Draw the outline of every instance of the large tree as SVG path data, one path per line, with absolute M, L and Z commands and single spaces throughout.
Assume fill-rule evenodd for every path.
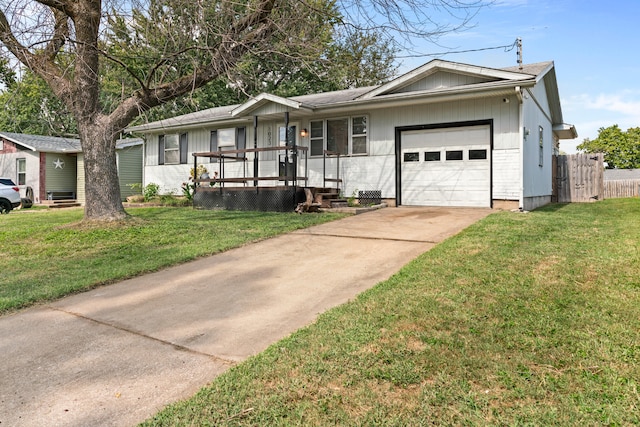
M 604 160 L 607 164 L 607 168 L 630 169 L 640 168 L 640 127 L 629 128 L 625 133 L 617 124 L 606 128 L 603 127 L 598 130 L 598 137 L 592 140 L 585 138 L 581 144 L 577 146 L 578 150 L 589 153 L 604 153 Z
M 241 2 L 225 0 L 153 0 L 110 2 L 98 0 L 0 0 L 0 41 L 3 53 L 18 61 L 45 81 L 55 96 L 59 98 L 76 121 L 83 150 L 86 182 L 85 220 L 117 220 L 125 217 L 117 182 L 115 142 L 121 131 L 139 115 L 222 78 L 232 79 L 238 75 L 238 67 L 256 57 L 271 55 L 297 59 L 302 64 L 308 63 L 309 56 L 318 57 L 313 40 L 324 32 L 327 16 L 345 29 L 354 28 L 363 31 L 376 29 L 411 37 L 434 37 L 464 25 L 481 5 L 478 0 L 405 0 L 397 3 L 384 0 L 346 0 L 342 3 L 325 2 L 320 0 L 246 0 Z M 134 91 L 123 90 L 120 99 L 107 101 L 100 96 L 103 82 L 101 75 L 107 64 L 121 69 L 136 86 Z M 125 26 L 133 24 L 132 31 L 128 31 L 129 45 L 120 49 L 110 49 L 105 44 L 109 31 L 113 31 L 118 20 Z M 454 25 L 435 25 L 431 13 L 435 8 L 456 19 Z

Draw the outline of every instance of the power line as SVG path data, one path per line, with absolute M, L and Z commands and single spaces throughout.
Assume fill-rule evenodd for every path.
M 490 47 L 473 49 L 456 51 L 452 51 L 436 53 L 424 54 L 414 54 L 410 55 L 396 56 L 396 58 L 401 59 L 409 58 L 430 57 L 435 57 L 453 54 L 465 53 L 478 52 L 482 51 L 491 50 L 504 49 L 504 52 L 508 52 L 514 49 L 518 44 L 520 39 L 516 39 L 513 43 L 509 45 Z

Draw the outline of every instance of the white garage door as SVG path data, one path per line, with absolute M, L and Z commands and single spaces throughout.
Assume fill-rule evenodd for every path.
M 491 207 L 491 173 L 490 126 L 484 125 L 465 127 L 412 131 L 403 132 L 401 142 L 401 203 L 405 205 L 426 206 L 446 206 Z

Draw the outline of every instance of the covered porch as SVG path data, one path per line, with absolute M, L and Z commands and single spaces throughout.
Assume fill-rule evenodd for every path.
M 209 209 L 248 210 L 288 212 L 293 211 L 300 204 L 307 202 L 329 207 L 340 202 L 340 153 L 323 150 L 323 187 L 309 187 L 309 147 L 298 144 L 298 137 L 303 138 L 309 135 L 307 129 L 301 129 L 298 134 L 297 126 L 291 125 L 289 110 L 282 114 L 284 125 L 278 129 L 277 145 L 273 146 L 258 141 L 258 115 L 253 115 L 253 148 L 246 148 L 246 141 L 241 138 L 235 149 L 224 149 L 220 144 L 216 144 L 218 149 L 214 151 L 193 153 L 194 189 L 193 201 L 196 208 Z M 219 172 L 198 174 L 199 165 L 210 166 L 215 163 Z M 273 120 L 274 114 L 266 114 L 269 120 Z

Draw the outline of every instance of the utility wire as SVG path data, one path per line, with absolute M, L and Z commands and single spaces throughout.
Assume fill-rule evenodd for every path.
M 396 58 L 401 59 L 409 58 L 430 57 L 435 57 L 453 54 L 466 53 L 484 51 L 489 50 L 504 49 L 504 52 L 508 52 L 512 50 L 516 47 L 518 43 L 518 38 L 510 45 L 473 49 L 457 51 L 440 52 L 440 53 L 421 54 L 417 53 L 417 54 L 408 55 L 396 56 Z

